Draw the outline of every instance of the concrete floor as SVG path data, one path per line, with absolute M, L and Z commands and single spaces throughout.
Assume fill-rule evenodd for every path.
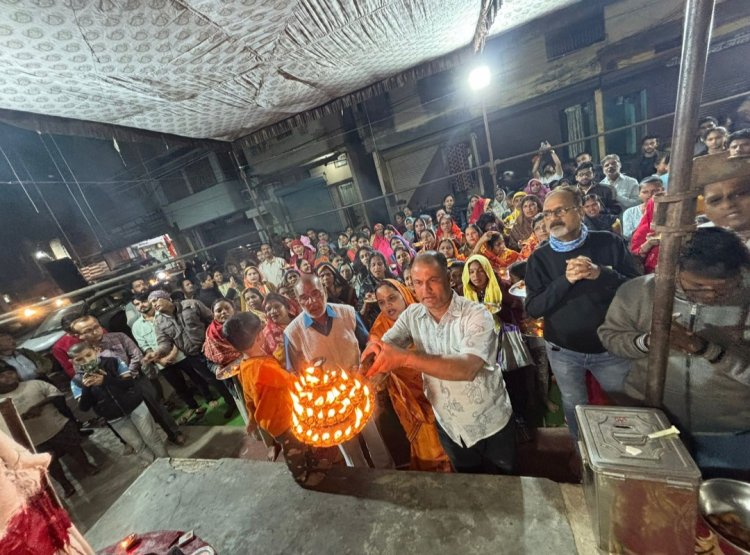
M 299 488 L 283 465 L 233 459 L 214 461 L 198 460 L 160 459 L 151 465 L 86 535 L 94 549 L 114 544 L 127 534 L 158 530 L 192 530 L 222 555 L 265 554 L 347 554 L 504 553 L 589 553 L 578 549 L 568 511 L 586 512 L 580 505 L 566 506 L 559 484 L 542 478 L 417 472 L 334 467 L 314 489 Z
M 78 491 L 75 495 L 67 499 L 62 496 L 62 489 L 55 484 L 57 490 L 72 519 L 83 533 L 90 528 L 136 479 L 147 466 L 133 455 L 123 455 L 123 447 L 107 428 L 98 428 L 83 444 L 84 449 L 96 463 L 101 466 L 101 472 L 94 476 L 86 476 L 69 460 L 63 459 L 63 463 Z M 167 449 L 171 457 L 213 459 L 238 457 L 246 436 L 244 428 L 235 426 L 185 426 L 181 428 L 187 439 L 186 445 L 180 447 L 167 443 Z M 260 444 L 261 453 L 265 459 L 265 448 Z M 259 449 L 254 448 L 249 452 L 253 454 Z
M 132 455 L 124 456 L 122 446 L 108 429 L 100 428 L 84 442 L 84 448 L 102 469 L 97 476 L 86 476 L 69 461 L 63 459 L 63 463 L 68 465 L 68 473 L 78 490 L 77 494 L 68 499 L 61 498 L 68 509 L 73 520 L 82 532 L 88 530 L 130 486 L 147 467 Z M 545 477 L 557 482 L 578 483 L 580 474 L 579 461 L 566 428 L 540 428 L 532 442 L 519 446 L 519 469 L 522 476 Z M 167 448 L 171 457 L 185 459 L 208 459 L 237 458 L 260 461 L 267 461 L 268 449 L 260 442 L 245 435 L 244 428 L 235 426 L 183 426 L 187 441 L 186 446 L 180 447 L 167 443 Z M 277 464 L 283 464 L 280 459 Z

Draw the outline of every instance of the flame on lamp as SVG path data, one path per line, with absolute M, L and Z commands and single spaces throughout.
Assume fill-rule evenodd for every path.
M 293 405 L 292 420 L 292 432 L 303 443 L 319 447 L 331 447 L 351 439 L 362 430 L 373 413 L 375 403 L 372 391 L 358 376 L 351 376 L 342 369 L 324 369 L 321 364 L 307 368 L 296 377 L 293 384 L 293 389 L 290 393 Z

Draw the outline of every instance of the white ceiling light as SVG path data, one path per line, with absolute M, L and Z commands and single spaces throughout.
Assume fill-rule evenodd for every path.
M 471 89 L 477 91 L 484 89 L 490 84 L 491 78 L 490 68 L 485 65 L 483 65 L 475 68 L 469 73 L 468 82 Z

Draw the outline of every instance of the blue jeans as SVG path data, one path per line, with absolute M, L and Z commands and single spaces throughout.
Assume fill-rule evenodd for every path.
M 692 433 L 693 452 L 695 461 L 703 472 L 705 478 L 720 476 L 726 476 L 726 471 L 743 472 L 745 477 L 750 470 L 750 431 L 741 434 L 725 433 Z
M 622 392 L 624 380 L 631 368 L 631 361 L 617 357 L 607 352 L 596 354 L 581 353 L 563 348 L 546 341 L 546 349 L 550 365 L 561 393 L 565 418 L 574 441 L 578 441 L 578 428 L 575 416 L 575 406 L 587 404 L 589 400 L 585 377 L 587 370 L 591 372 L 598 382 L 607 393 L 612 394 Z

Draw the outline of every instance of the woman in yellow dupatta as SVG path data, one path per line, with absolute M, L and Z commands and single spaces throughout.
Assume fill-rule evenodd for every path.
M 512 211 L 503 221 L 503 222 L 507 229 L 512 227 L 516 220 L 521 214 L 521 207 L 523 200 L 527 195 L 527 193 L 523 191 L 517 191 L 512 197 Z
M 453 471 L 450 462 L 440 443 L 431 404 L 426 398 L 423 391 L 423 382 L 421 374 L 405 369 L 397 369 L 390 373 L 387 382 L 387 388 L 393 407 L 410 443 L 411 457 L 410 469 L 424 471 L 447 472 Z M 401 313 L 407 306 L 416 302 L 411 292 L 402 284 L 394 279 L 384 279 L 375 291 L 381 311 L 370 330 L 370 338 L 380 339 L 393 325 Z
M 263 305 L 265 298 L 263 294 L 256 288 L 252 287 L 248 287 L 241 292 L 240 299 L 240 308 L 242 312 L 251 312 L 260 318 L 264 326 L 267 321 L 267 317 L 263 309 Z
M 485 256 L 476 254 L 470 257 L 465 263 L 462 276 L 462 280 L 464 288 L 464 297 L 470 300 L 483 304 L 487 309 L 495 318 L 497 329 L 501 324 L 498 315 L 500 311 L 503 295 L 495 273 L 490 262 Z

